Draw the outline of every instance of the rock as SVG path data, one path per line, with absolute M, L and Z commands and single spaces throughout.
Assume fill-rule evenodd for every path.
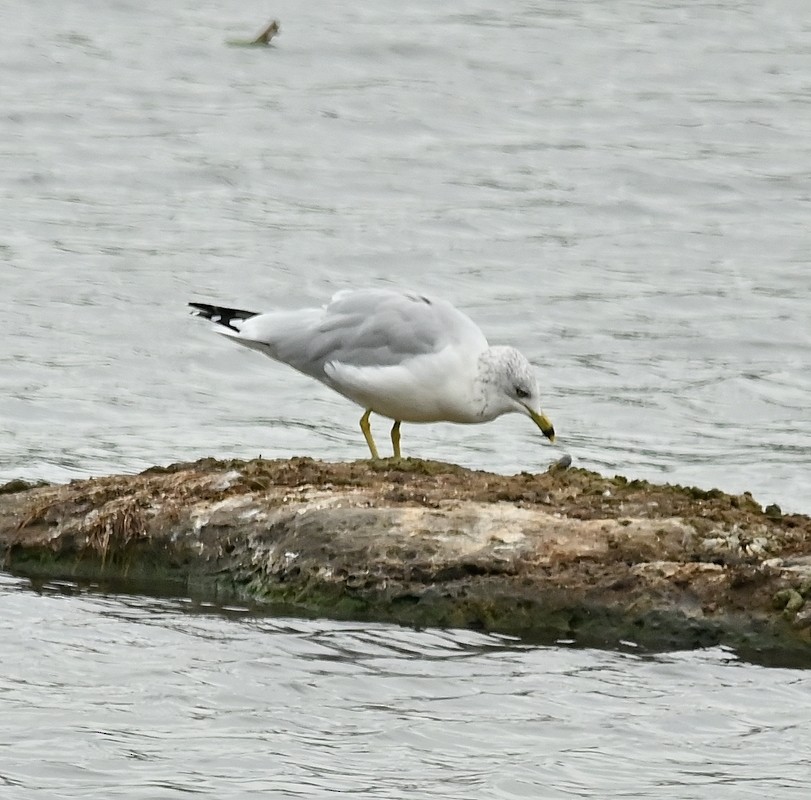
M 804 570 L 811 556 L 811 519 L 798 515 L 771 519 L 753 501 L 744 503 L 723 493 L 602 476 L 576 467 L 504 477 L 439 463 L 411 460 L 330 464 L 299 458 L 285 461 L 204 461 L 153 468 L 138 475 L 109 477 L 0 493 L 0 553 L 8 570 L 33 579 L 73 579 L 131 591 L 181 591 L 209 601 L 251 603 L 260 608 L 346 619 L 390 621 L 413 625 L 463 627 L 520 635 L 531 641 L 552 642 L 564 638 L 589 646 L 619 646 L 624 640 L 649 649 L 700 647 L 723 643 L 752 658 L 810 665 L 809 627 L 795 624 L 798 610 L 803 614 Z
M 549 469 L 552 470 L 565 470 L 569 468 L 572 464 L 573 460 L 571 454 L 565 454 L 551 465 Z
M 790 590 L 788 598 L 784 608 L 784 611 L 789 614 L 794 614 L 802 608 L 805 602 L 803 596 L 795 590 Z
M 785 588 L 776 592 L 773 598 L 773 604 L 775 608 L 784 610 L 788 614 L 792 615 L 801 609 L 805 602 L 803 597 L 797 590 L 790 588 Z
M 796 628 L 802 630 L 811 630 L 811 607 L 805 607 L 793 616 L 792 624 Z
M 16 479 L 0 485 L 0 495 L 5 494 L 11 494 L 28 490 L 34 488 L 49 485 L 45 482 L 31 482 L 20 479 Z

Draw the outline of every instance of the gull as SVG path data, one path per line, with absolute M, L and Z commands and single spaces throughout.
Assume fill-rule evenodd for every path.
M 391 439 L 395 458 L 401 458 L 400 431 L 401 422 L 426 423 L 436 422 L 485 423 L 509 412 L 528 416 L 553 443 L 556 435 L 552 424 L 541 410 L 539 386 L 530 363 L 518 350 L 507 346 L 491 346 L 478 326 L 448 301 L 414 292 L 377 288 L 338 291 L 325 306 L 262 313 L 197 302 L 190 303 L 194 314 L 215 323 L 215 330 L 236 343 L 258 351 L 317 380 L 365 409 L 359 424 L 373 459 L 380 457 L 370 428 L 371 413 L 392 419 Z

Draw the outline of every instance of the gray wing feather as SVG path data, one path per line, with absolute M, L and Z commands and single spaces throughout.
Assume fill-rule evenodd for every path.
M 244 321 L 236 340 L 314 377 L 325 380 L 324 365 L 332 361 L 358 367 L 396 365 L 415 357 L 436 352 L 453 343 L 464 341 L 484 350 L 487 345 L 484 335 L 472 321 L 446 301 L 416 294 L 379 289 L 338 292 L 324 308 L 274 312 L 259 315 Z

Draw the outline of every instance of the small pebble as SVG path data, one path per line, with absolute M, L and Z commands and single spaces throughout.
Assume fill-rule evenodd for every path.
M 776 558 L 765 559 L 761 564 L 761 569 L 779 569 L 783 567 L 784 562 L 782 558 L 774 557 Z
M 778 609 L 783 609 L 787 614 L 792 614 L 800 610 L 804 604 L 804 599 L 800 593 L 793 589 L 782 589 L 775 593 L 773 600 L 774 607 Z
M 572 458 L 570 454 L 565 454 L 551 465 L 549 469 L 559 470 L 563 470 L 567 469 L 571 466 L 572 462 Z
M 779 610 L 785 608 L 791 595 L 791 589 L 780 589 L 774 595 L 772 601 L 774 607 Z
M 811 608 L 806 607 L 798 612 L 793 620 L 794 627 L 805 628 L 811 627 Z
M 790 595 L 784 609 L 786 613 L 794 613 L 800 610 L 804 604 L 804 598 L 796 590 L 790 590 Z

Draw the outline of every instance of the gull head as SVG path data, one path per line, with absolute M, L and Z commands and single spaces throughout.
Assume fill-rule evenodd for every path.
M 505 413 L 521 413 L 530 417 L 552 443 L 556 439 L 553 425 L 540 409 L 540 394 L 537 380 L 531 365 L 521 353 L 512 347 L 491 347 L 483 354 L 480 366 L 480 374 L 485 390 L 485 414 L 487 419 L 492 419 Z

